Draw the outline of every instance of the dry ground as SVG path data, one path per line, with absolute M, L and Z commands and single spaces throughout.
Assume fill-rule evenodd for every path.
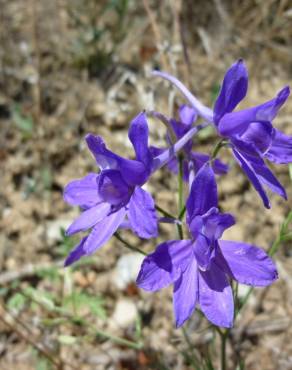
M 113 239 L 92 258 L 72 269 L 64 271 L 62 264 L 65 254 L 73 245 L 61 232 L 79 212 L 62 202 L 62 189 L 66 183 L 95 169 L 95 164 L 83 141 L 84 133 L 91 132 L 102 135 L 110 148 L 119 153 L 132 155 L 130 144 L 125 138 L 129 120 L 142 109 L 156 109 L 167 114 L 183 100 L 176 91 L 150 76 L 150 70 L 158 67 L 177 75 L 207 104 L 212 103 L 224 71 L 236 58 L 243 57 L 249 67 L 250 81 L 248 96 L 242 106 L 257 104 L 270 98 L 284 85 L 292 85 L 292 0 L 203 1 L 199 0 L 166 1 L 86 0 L 0 0 L 0 160 L 1 170 L 0 205 L 0 303 L 0 370 L 61 369 L 191 369 L 186 353 L 188 349 L 181 332 L 174 329 L 172 320 L 171 289 L 150 295 L 138 290 L 133 283 L 121 285 L 122 265 L 128 271 L 128 261 L 121 260 L 121 256 L 129 253 L 118 240 Z M 277 257 L 280 279 L 269 289 L 256 291 L 234 328 L 229 353 L 229 365 L 232 370 L 240 357 L 245 359 L 246 369 L 283 370 L 292 369 L 292 276 L 291 242 L 282 245 Z M 231 165 L 231 174 L 219 179 L 221 208 L 235 214 L 239 223 L 225 237 L 254 243 L 268 249 L 276 238 L 281 224 L 291 207 L 292 189 L 287 167 L 279 166 L 273 169 L 286 188 L 291 201 L 286 202 L 272 195 L 272 211 L 265 210 L 256 194 L 226 151 L 222 155 Z M 176 181 L 164 170 L 155 175 L 149 186 L 158 204 L 174 212 L 176 208 L 173 194 L 176 190 Z M 202 355 L 206 352 L 206 344 L 213 340 L 207 322 L 194 313 L 186 328 L 193 348 Z M 292 135 L 292 98 L 276 118 L 277 127 Z M 163 146 L 165 130 L 158 121 L 151 121 L 151 143 Z M 149 252 L 158 241 L 142 242 L 125 231 L 124 238 Z M 197 141 L 198 150 L 210 151 L 215 138 L 211 134 Z M 138 350 L 107 338 L 107 334 L 144 344 Z M 160 240 L 168 239 L 172 231 L 169 227 L 162 227 Z M 218 359 L 218 344 L 216 339 L 211 350 Z M 139 264 L 139 259 L 134 255 L 131 263 Z M 61 306 L 67 308 L 65 313 L 57 310 Z M 77 315 L 87 321 L 78 322 Z

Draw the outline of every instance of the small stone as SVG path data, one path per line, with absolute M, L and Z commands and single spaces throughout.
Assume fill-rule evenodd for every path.
M 137 276 L 140 269 L 141 264 L 144 258 L 144 256 L 138 253 L 130 253 L 120 257 L 117 263 L 112 279 L 115 286 L 121 290 L 125 290 L 129 283 L 135 282 Z
M 61 241 L 62 239 L 61 229 L 65 229 L 66 230 L 72 222 L 72 219 L 68 220 L 69 219 L 59 219 L 55 221 L 53 221 L 48 223 L 47 229 L 46 231 L 47 239 L 52 242 Z
M 112 320 L 111 326 L 125 329 L 126 328 L 133 323 L 134 323 L 137 317 L 138 311 L 136 306 L 131 300 L 127 299 L 120 299 L 117 303 L 112 318 L 111 322 Z

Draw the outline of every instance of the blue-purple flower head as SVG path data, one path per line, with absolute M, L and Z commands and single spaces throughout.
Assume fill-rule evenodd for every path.
M 207 162 L 210 160 L 210 155 L 196 151 L 193 151 L 193 137 L 191 139 L 187 141 L 182 150 L 178 155 L 171 158 L 167 164 L 168 169 L 174 174 L 178 174 L 179 170 L 179 161 L 177 157 L 179 154 L 182 158 L 182 164 L 183 180 L 187 182 L 189 181 L 190 168 L 196 172 Z M 168 124 L 174 133 L 177 140 L 181 139 L 193 126 L 198 116 L 194 108 L 187 105 L 181 105 L 178 110 L 178 119 L 170 118 L 172 119 L 163 118 L 168 121 Z M 212 163 L 215 173 L 219 175 L 226 174 L 228 171 L 228 166 L 218 159 L 215 159 Z M 156 156 L 163 152 L 166 148 L 159 148 L 152 146 L 150 148 L 152 154 Z M 171 142 L 170 135 L 167 138 L 170 145 Z
M 152 170 L 153 157 L 148 147 L 148 127 L 145 113 L 141 112 L 130 124 L 129 137 L 133 145 L 136 155 L 136 160 L 125 159 L 108 150 L 101 137 L 90 134 L 86 136 L 87 145 L 93 154 L 100 169 L 100 174 L 91 173 L 82 179 L 74 181 L 68 184 L 64 191 L 64 200 L 70 204 L 79 206 L 84 210 L 81 214 L 70 226 L 67 231 L 68 236 L 82 231 L 90 230 L 89 235 L 82 239 L 66 260 L 66 265 L 73 263 L 84 255 L 90 255 L 108 241 L 127 217 L 131 228 L 139 237 L 144 238 L 156 237 L 158 232 L 157 227 L 157 218 L 154 203 L 152 196 L 141 187 L 148 179 Z
M 224 327 L 232 327 L 234 315 L 234 307 L 232 291 L 230 284 L 230 279 L 234 279 L 240 283 L 255 286 L 266 286 L 272 283 L 277 277 L 277 272 L 274 263 L 262 249 L 242 242 L 227 241 L 220 239 L 225 230 L 233 225 L 235 221 L 232 215 L 219 213 L 218 204 L 217 187 L 214 174 L 209 162 L 200 169 L 193 182 L 187 204 L 187 222 L 191 238 L 184 240 L 173 240 L 160 244 L 153 253 L 145 258 L 137 279 L 138 286 L 149 291 L 156 291 L 173 283 L 173 301 L 175 317 L 177 327 L 181 326 L 187 320 L 198 305 L 209 321 L 216 325 Z
M 200 103 L 183 84 L 174 77 L 162 72 L 155 71 L 154 74 L 162 77 L 173 83 L 183 94 L 187 98 L 191 105 L 201 117 L 213 124 L 216 128 L 220 136 L 227 139 L 232 150 L 235 158 L 259 194 L 263 201 L 265 207 L 270 208 L 270 202 L 264 187 L 267 187 L 274 192 L 286 199 L 286 194 L 285 190 L 264 162 L 265 158 L 275 163 L 287 163 L 292 162 L 292 137 L 286 135 L 277 129 L 273 127 L 272 122 L 280 109 L 286 101 L 290 93 L 289 87 L 285 87 L 278 93 L 276 97 L 265 103 L 254 107 L 234 112 L 233 111 L 246 95 L 248 86 L 248 76 L 246 67 L 242 60 L 239 60 L 230 67 L 226 73 L 218 96 L 214 106 L 214 111 Z

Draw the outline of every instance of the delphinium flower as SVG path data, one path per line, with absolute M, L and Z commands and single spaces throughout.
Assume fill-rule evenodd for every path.
M 181 105 L 178 110 L 179 120 L 173 118 L 169 119 L 164 116 L 164 120 L 167 120 L 168 124 L 175 136 L 175 139 L 180 139 L 191 129 L 193 124 L 197 118 L 197 114 L 195 110 L 191 107 L 187 105 Z M 210 161 L 210 156 L 204 153 L 198 152 L 192 150 L 193 145 L 193 141 L 191 138 L 185 145 L 182 151 L 177 155 L 181 155 L 183 159 L 182 160 L 183 180 L 188 181 L 189 177 L 189 173 L 190 161 L 193 169 L 197 172 L 209 159 Z M 213 161 L 213 166 L 215 173 L 219 175 L 226 174 L 228 171 L 228 166 L 220 161 L 218 158 Z M 167 163 L 168 169 L 175 174 L 178 174 L 179 168 L 179 161 L 176 155 Z M 151 145 L 150 149 L 153 155 L 156 156 L 163 152 L 165 149 L 152 146 Z M 167 140 L 170 144 L 171 140 L 168 134 Z
M 187 223 L 191 238 L 186 240 L 171 240 L 158 245 L 155 251 L 146 257 L 143 262 L 137 280 L 138 286 L 148 291 L 156 291 L 173 284 L 173 301 L 176 325 L 178 328 L 187 320 L 198 304 L 209 321 L 218 326 L 231 327 L 233 322 L 234 314 L 233 294 L 230 284 L 230 279 L 234 279 L 240 283 L 255 286 L 266 286 L 272 283 L 277 277 L 276 267 L 265 251 L 255 246 L 241 242 L 229 241 L 220 239 L 224 231 L 236 222 L 231 214 L 219 213 L 218 205 L 217 187 L 213 170 L 208 162 L 198 172 L 192 184 L 187 203 Z
M 108 241 L 127 217 L 131 228 L 139 237 L 144 238 L 156 237 L 158 232 L 157 227 L 157 219 L 153 197 L 141 187 L 147 180 L 151 173 L 153 158 L 148 147 L 148 127 L 145 113 L 141 112 L 132 122 L 129 129 L 129 138 L 133 145 L 136 155 L 136 160 L 125 159 L 107 149 L 105 144 L 101 137 L 88 134 L 86 140 L 88 146 L 95 158 L 101 173 L 91 173 L 81 179 L 73 181 L 67 185 L 64 191 L 64 200 L 70 204 L 79 206 L 84 210 L 81 214 L 71 225 L 67 231 L 67 235 L 72 235 L 81 231 L 91 230 L 88 236 L 84 237 L 66 259 L 65 265 L 69 265 L 78 260 L 84 255 L 90 255 Z
M 120 227 L 128 227 L 140 237 L 147 239 L 158 235 L 158 221 L 152 196 L 142 188 L 153 172 L 157 170 L 170 161 L 177 152 L 182 149 L 191 138 L 196 134 L 199 128 L 192 127 L 189 131 L 175 143 L 154 157 L 148 146 L 148 126 L 145 111 L 136 116 L 131 122 L 128 135 L 136 154 L 136 160 L 131 160 L 121 157 L 107 149 L 102 137 L 91 134 L 86 135 L 86 141 L 100 169 L 100 173 L 91 173 L 81 179 L 70 182 L 64 189 L 64 200 L 71 205 L 80 207 L 84 210 L 66 231 L 69 236 L 82 231 L 91 230 L 71 252 L 65 262 L 66 267 L 86 255 L 90 255 L 105 244 Z
M 272 122 L 279 110 L 288 98 L 290 92 L 289 87 L 285 87 L 278 93 L 276 97 L 265 103 L 254 107 L 234 112 L 233 111 L 238 104 L 246 95 L 248 84 L 248 76 L 246 68 L 242 60 L 239 60 L 231 66 L 226 73 L 218 96 L 215 103 L 214 111 L 200 103 L 185 86 L 174 77 L 162 72 L 155 71 L 154 74 L 162 77 L 173 83 L 184 95 L 198 114 L 208 121 L 214 124 L 220 136 L 228 140 L 228 144 L 232 149 L 235 158 L 263 200 L 265 207 L 270 208 L 270 201 L 264 189 L 264 185 L 268 187 L 273 191 L 286 199 L 286 194 L 285 190 L 264 162 L 265 158 L 275 163 L 287 163 L 292 162 L 292 137 L 286 135 L 279 130 L 273 127 Z

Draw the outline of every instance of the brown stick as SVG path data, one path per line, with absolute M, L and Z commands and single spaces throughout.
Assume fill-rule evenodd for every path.
M 157 23 L 154 15 L 149 5 L 148 0 L 143 0 L 143 4 L 149 19 L 153 32 L 155 38 L 158 51 L 161 51 L 160 55 L 161 59 L 161 62 L 164 70 L 169 70 L 169 64 L 165 55 L 160 49 L 160 46 L 162 46 L 162 39 L 158 24 Z
M 19 324 L 20 321 L 17 317 L 17 319 L 8 313 L 6 309 L 1 305 L 0 306 L 0 321 L 13 332 L 14 332 L 22 339 L 31 345 L 45 357 L 57 368 L 55 369 L 61 370 L 63 366 L 61 362 L 57 361 L 47 350 L 47 349 L 32 340 L 32 336 L 30 332 L 29 335 L 24 334 L 24 332 L 18 328 L 16 323 L 15 322 L 16 320 Z M 21 326 L 27 329 L 27 327 L 21 321 Z
M 40 263 L 36 265 L 30 264 L 26 265 L 22 268 L 17 270 L 3 272 L 0 276 L 0 285 L 4 285 L 9 283 L 17 279 L 21 279 L 33 276 L 39 271 L 49 269 L 55 267 L 62 267 L 64 263 L 64 260 L 60 260 L 54 263 L 50 262 Z

